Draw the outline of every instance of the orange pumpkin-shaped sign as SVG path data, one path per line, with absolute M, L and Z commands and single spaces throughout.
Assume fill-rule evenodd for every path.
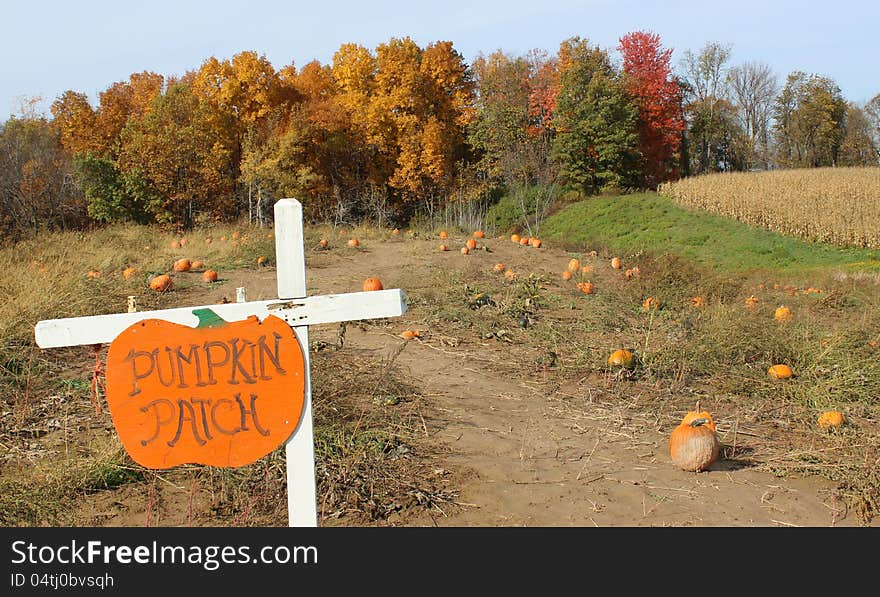
M 237 467 L 249 464 L 268 454 L 285 442 L 300 423 L 304 403 L 305 363 L 302 349 L 292 329 L 280 318 L 271 315 L 261 321 L 254 314 L 244 321 L 226 322 L 209 309 L 195 309 L 200 323 L 195 328 L 157 319 L 139 321 L 122 332 L 109 346 L 106 370 L 106 397 L 114 424 L 124 447 L 135 461 L 148 468 L 163 469 L 186 463 L 196 463 L 221 467 Z

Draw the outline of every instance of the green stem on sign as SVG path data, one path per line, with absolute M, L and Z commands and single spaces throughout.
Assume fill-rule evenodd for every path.
M 203 328 L 220 327 L 225 325 L 228 323 L 220 317 L 212 310 L 208 308 L 203 308 L 201 309 L 194 309 L 193 312 L 198 318 L 199 322 L 196 328 Z

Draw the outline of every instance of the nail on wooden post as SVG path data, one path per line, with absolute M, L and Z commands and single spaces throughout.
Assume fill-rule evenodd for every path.
M 236 302 L 242 303 L 247 301 L 246 294 L 246 287 L 240 287 L 236 289 Z
M 127 309 L 129 313 L 137 312 L 136 295 L 130 295 L 126 298 L 128 299 L 127 305 Z

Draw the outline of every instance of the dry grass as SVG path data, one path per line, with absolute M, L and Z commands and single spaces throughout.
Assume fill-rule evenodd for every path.
M 880 248 L 880 168 L 873 167 L 855 168 L 823 168 L 784 170 L 754 173 L 724 173 L 692 177 L 661 185 L 657 192 L 672 198 L 683 206 L 702 209 L 747 223 L 764 227 L 781 234 L 841 245 L 868 248 Z

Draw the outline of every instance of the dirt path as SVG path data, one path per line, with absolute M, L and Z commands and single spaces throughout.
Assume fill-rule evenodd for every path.
M 730 459 L 715 464 L 711 471 L 697 474 L 680 471 L 671 464 L 667 450 L 669 424 L 640 417 L 626 402 L 614 404 L 590 399 L 594 390 L 588 383 L 569 388 L 548 374 L 511 375 L 493 366 L 492 359 L 503 358 L 503 343 L 449 345 L 428 334 L 424 340 L 410 342 L 395 360 L 415 382 L 433 414 L 426 445 L 435 456 L 434 469 L 453 475 L 461 506 L 446 512 L 435 511 L 392 518 L 390 524 L 411 526 L 858 526 L 856 517 L 834 498 L 834 483 L 821 478 L 778 477 L 751 469 L 745 461 Z M 396 276 L 439 267 L 487 268 L 498 259 L 512 268 L 530 267 L 556 271 L 566 254 L 548 247 L 526 257 L 506 239 L 486 239 L 494 253 L 480 253 L 467 257 L 436 252 L 437 240 L 404 240 L 366 243 L 367 250 L 356 254 L 342 250 L 308 254 L 309 294 L 357 291 L 366 276 L 379 275 L 387 288 L 399 287 Z M 348 326 L 345 349 L 385 356 L 400 344 L 399 331 L 418 323 L 423 316 L 417 302 L 401 320 L 392 321 L 392 328 Z M 249 301 L 275 296 L 273 268 L 258 271 L 233 271 L 225 283 L 203 294 L 207 302 L 234 297 L 236 286 L 246 286 Z M 335 342 L 336 327 L 314 326 L 311 338 Z M 748 449 L 748 437 L 739 436 L 739 446 Z M 721 434 L 722 445 L 733 439 Z M 452 252 L 463 243 L 451 242 Z M 632 400 L 638 401 L 636 386 Z

